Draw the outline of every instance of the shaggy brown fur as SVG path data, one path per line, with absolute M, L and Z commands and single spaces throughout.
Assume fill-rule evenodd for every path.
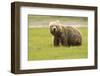
M 77 46 L 82 44 L 82 37 L 79 31 L 77 31 L 79 30 L 75 28 L 70 26 L 63 26 L 62 23 L 61 25 L 59 21 L 54 21 L 56 22 L 50 22 L 49 27 L 50 25 L 50 31 L 51 33 L 54 37 L 54 46 L 60 46 L 58 45 L 69 46 Z

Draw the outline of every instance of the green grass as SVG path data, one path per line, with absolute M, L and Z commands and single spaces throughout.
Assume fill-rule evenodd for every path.
M 86 27 L 82 27 L 78 29 L 80 30 L 82 34 L 82 39 L 83 37 L 82 42 L 82 46 L 78 46 L 66 47 L 61 46 L 59 47 L 54 47 L 53 44 L 52 39 L 52 35 L 50 33 L 48 28 L 29 28 L 29 33 L 28 31 L 29 36 L 28 41 L 29 45 L 28 43 L 28 60 L 48 60 L 63 59 L 74 59 L 87 58 L 88 54 L 87 48 L 88 49 L 87 43 L 88 45 L 87 41 L 88 37 L 87 36 L 88 32 L 87 34 L 87 29 Z

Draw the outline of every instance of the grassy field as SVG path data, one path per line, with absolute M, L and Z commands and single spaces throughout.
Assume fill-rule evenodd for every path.
M 87 27 L 82 27 L 78 29 L 81 31 L 83 40 L 82 41 L 82 46 L 66 47 L 61 46 L 59 47 L 54 47 L 53 44 L 52 39 L 52 35 L 50 33 L 48 28 L 29 28 L 28 35 L 29 35 L 28 42 L 29 43 L 28 46 L 28 60 L 48 60 L 63 59 L 74 59 L 87 58 L 88 54 L 87 48 L 88 49 L 87 43 L 88 45 L 87 41 L 88 37 L 87 36 L 88 32 L 87 34 Z

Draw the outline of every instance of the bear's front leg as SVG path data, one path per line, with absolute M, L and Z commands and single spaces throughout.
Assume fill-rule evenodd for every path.
M 58 37 L 54 37 L 54 46 L 59 46 L 60 42 Z

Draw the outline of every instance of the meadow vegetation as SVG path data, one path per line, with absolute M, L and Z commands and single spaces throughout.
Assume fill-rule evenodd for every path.
M 29 28 L 28 31 L 29 29 L 28 34 L 28 60 L 48 60 L 63 59 L 74 59 L 87 58 L 88 54 L 88 31 L 87 27 L 79 27 L 81 28 L 77 28 L 81 31 L 82 35 L 82 46 L 78 46 L 64 47 L 65 46 L 55 47 L 53 45 L 53 36 L 50 34 L 49 29 L 50 28 Z

